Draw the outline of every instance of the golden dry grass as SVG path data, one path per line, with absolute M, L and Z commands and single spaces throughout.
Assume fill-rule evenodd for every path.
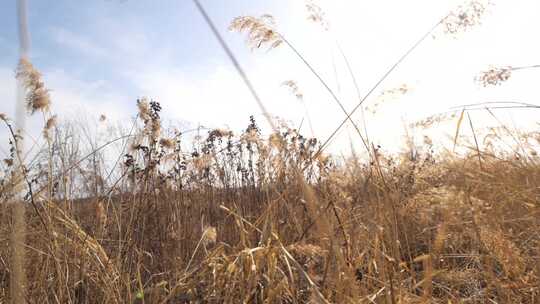
M 180 135 L 173 139 L 160 136 L 159 103 L 139 102 L 141 124 L 137 142 L 126 156 L 120 169 L 124 174 L 116 181 L 103 188 L 103 193 L 84 199 L 60 191 L 68 181 L 66 172 L 53 168 L 52 173 L 32 183 L 34 205 L 27 203 L 26 296 L 30 303 L 486 303 L 539 303 L 540 202 L 540 169 L 537 156 L 497 154 L 493 151 L 483 151 L 480 159 L 474 154 L 466 155 L 421 153 L 412 158 L 405 156 L 386 156 L 376 151 L 373 162 L 364 163 L 356 156 L 338 164 L 327 156 L 313 159 L 318 143 L 285 127 L 268 139 L 261 136 L 256 122 L 252 120 L 245 132 L 237 136 L 228 131 L 214 130 L 192 151 L 183 151 L 179 145 Z M 0 233 L 0 303 L 9 302 L 10 251 L 9 247 L 11 182 L 7 173 L 2 181 L 0 216 L 2 222 Z M 99 177 L 86 174 L 81 181 L 92 184 Z M 48 132 L 60 132 L 57 127 Z

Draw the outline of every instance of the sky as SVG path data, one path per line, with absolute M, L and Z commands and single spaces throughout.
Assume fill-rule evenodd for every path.
M 28 0 L 28 13 L 31 42 L 30 59 L 43 75 L 52 98 L 52 111 L 62 119 L 75 119 L 105 114 L 109 121 L 127 121 L 136 114 L 136 99 L 145 96 L 160 102 L 163 108 L 162 118 L 185 129 L 198 125 L 229 128 L 237 132 L 245 128 L 251 114 L 265 127 L 263 115 L 239 76 L 191 0 L 138 0 L 48 1 Z M 286 37 L 319 74 L 339 98 L 348 111 L 358 104 L 357 95 L 339 48 L 343 50 L 358 83 L 360 94 L 365 94 L 405 51 L 443 16 L 464 1 L 390 0 L 322 0 L 316 3 L 320 5 L 330 26 L 329 32 L 308 20 L 304 0 L 200 0 L 247 74 L 270 113 L 297 127 L 301 125 L 303 133 L 325 140 L 344 118 L 343 112 L 312 73 L 286 45 L 270 50 L 263 49 L 252 51 L 246 46 L 244 35 L 227 30 L 231 20 L 236 16 L 272 14 L 278 31 Z M 455 37 L 437 31 L 412 53 L 366 102 L 364 106 L 377 112 L 366 114 L 366 124 L 371 139 L 384 147 L 397 147 L 405 132 L 422 134 L 422 130 L 406 130 L 405 125 L 434 114 L 448 111 L 452 107 L 478 102 L 515 101 L 540 104 L 538 85 L 540 69 L 517 70 L 505 84 L 492 88 L 483 88 L 474 82 L 474 76 L 491 66 L 525 66 L 540 64 L 540 40 L 536 39 L 540 25 L 540 0 L 494 0 L 480 25 Z M 18 58 L 16 0 L 0 1 L 0 112 L 14 118 L 15 86 L 14 71 Z M 532 126 L 537 122 L 535 109 L 521 110 L 496 110 L 497 118 L 513 127 Z M 341 151 L 361 142 L 349 125 L 341 131 L 331 147 L 331 151 Z M 288 80 L 296 81 L 304 96 L 305 107 L 281 84 Z M 471 114 L 477 125 L 495 124 L 492 118 L 477 111 Z M 452 123 L 446 129 L 428 133 L 436 140 L 445 140 L 452 131 Z M 406 85 L 407 92 L 390 98 L 382 92 Z M 31 132 L 39 132 L 40 117 L 32 117 L 28 125 Z M 314 130 L 305 123 L 306 107 Z M 7 142 L 7 133 L 2 130 L 0 139 Z M 359 122 L 361 116 L 355 114 L 354 119 Z

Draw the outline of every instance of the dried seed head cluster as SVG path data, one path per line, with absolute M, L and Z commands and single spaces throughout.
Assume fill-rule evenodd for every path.
M 193 165 L 196 170 L 203 170 L 208 168 L 211 166 L 212 162 L 213 159 L 211 155 L 207 154 L 204 154 L 200 156 L 193 159 L 192 161 Z
M 505 67 L 491 67 L 487 70 L 480 73 L 474 80 L 484 87 L 499 85 L 506 81 L 511 77 L 512 73 L 512 67 L 509 66 Z
M 103 233 L 105 229 L 107 222 L 107 214 L 106 207 L 103 201 L 99 200 L 96 204 L 95 209 L 95 216 L 97 220 L 98 232 Z
M 433 145 L 433 141 L 432 140 L 429 136 L 425 135 L 424 134 L 423 140 L 424 144 L 429 145 L 427 146 L 431 146 Z
M 253 129 L 245 132 L 241 137 L 241 141 L 245 142 L 246 143 L 255 144 L 260 143 L 260 139 L 261 140 L 257 131 Z
M 161 124 L 159 121 L 153 120 L 152 120 L 150 125 L 150 129 L 149 129 L 151 136 L 152 139 L 157 140 L 158 137 L 159 139 L 161 132 Z
M 147 98 L 143 98 L 139 100 L 138 99 L 137 104 L 140 120 L 146 121 L 150 119 L 150 108 L 149 103 Z
M 43 131 L 43 135 L 45 139 L 50 139 L 50 133 L 49 133 L 54 126 L 56 126 L 57 122 L 57 115 L 53 115 L 48 119 L 47 120 L 44 126 Z
M 216 128 L 218 129 L 213 129 L 213 130 L 209 132 L 209 137 L 213 137 L 217 138 L 233 136 L 233 132 L 229 130 L 222 129 Z
M 161 138 L 159 143 L 160 143 L 161 146 L 166 149 L 173 149 L 175 147 L 175 143 L 174 140 L 167 138 Z
M 276 148 L 274 149 L 281 150 L 285 145 L 285 143 L 282 137 L 279 133 L 272 133 L 269 137 L 268 141 L 270 146 Z
M 308 0 L 305 5 L 308 15 L 308 20 L 321 25 L 325 31 L 329 29 L 329 24 L 325 15 L 325 12 L 312 0 Z
M 38 111 L 48 111 L 50 104 L 50 98 L 48 89 L 46 89 L 41 74 L 31 63 L 28 59 L 23 58 L 19 62 L 16 72 L 16 77 L 22 81 L 26 90 L 26 99 L 28 111 L 32 114 Z
M 149 102 L 147 98 L 143 98 L 137 101 L 137 106 L 139 111 L 139 115 L 140 119 L 144 122 L 144 128 L 146 133 L 150 135 L 150 139 L 154 142 L 157 142 L 160 136 L 161 132 L 161 123 L 159 113 L 161 107 L 158 102 L 152 101 Z
M 244 16 L 236 17 L 231 23 L 228 30 L 247 33 L 247 37 L 246 41 L 252 50 L 256 48 L 260 48 L 264 45 L 268 45 L 268 49 L 272 49 L 278 47 L 283 41 L 282 37 L 272 28 L 276 25 L 273 18 L 270 14 L 265 14 L 258 18 L 250 16 Z
M 294 80 L 283 81 L 282 86 L 283 86 L 287 87 L 290 91 L 291 93 L 295 95 L 297 99 L 302 100 L 303 98 L 303 94 L 300 90 L 297 84 Z
M 217 239 L 217 232 L 216 228 L 212 226 L 207 226 L 209 227 L 204 228 L 203 233 L 203 241 L 205 245 L 210 245 L 215 244 L 215 243 Z
M 56 124 L 57 120 L 57 115 L 53 115 L 47 120 L 44 128 L 45 130 L 49 130 L 53 128 Z
M 453 113 L 445 113 L 432 115 L 424 119 L 417 121 L 413 123 L 409 124 L 409 127 L 414 128 L 419 128 L 426 129 L 432 127 L 433 125 L 448 121 L 456 117 L 457 116 L 456 112 L 451 112 Z
M 401 95 L 406 93 L 410 91 L 410 87 L 406 84 L 401 84 L 401 85 L 395 88 L 390 89 L 383 91 L 382 96 L 388 96 Z
M 460 6 L 452 12 L 444 19 L 442 23 L 444 27 L 444 31 L 446 34 L 455 35 L 469 30 L 473 27 L 481 24 L 481 19 L 485 14 L 489 5 L 491 4 L 491 0 L 471 0 L 465 4 Z
M 410 91 L 410 87 L 406 84 L 401 84 L 400 86 L 390 89 L 383 91 L 373 105 L 365 107 L 365 110 L 372 113 L 373 114 L 375 114 L 380 106 L 385 102 L 389 101 L 407 93 Z

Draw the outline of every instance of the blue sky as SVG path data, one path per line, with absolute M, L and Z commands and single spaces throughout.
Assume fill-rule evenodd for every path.
M 138 86 L 132 75 L 147 72 L 148 68 L 180 69 L 187 74 L 208 73 L 213 71 L 212 67 L 227 62 L 225 58 L 191 1 L 137 1 L 121 0 L 75 1 L 35 1 L 29 0 L 29 22 L 32 42 L 31 55 L 33 63 L 47 76 L 48 71 L 79 81 L 95 85 L 107 91 L 114 91 L 133 104 L 135 97 L 140 96 Z M 17 60 L 17 35 L 15 7 L 15 1 L 1 1 L 0 8 L 2 15 L 0 26 L 4 29 L 0 34 L 0 63 L 2 67 L 13 68 Z M 279 10 L 279 7 L 269 1 L 213 1 L 208 10 L 225 34 L 229 21 L 241 12 Z M 241 54 L 245 54 L 246 50 L 240 44 L 235 50 Z
M 29 20 L 33 50 L 33 62 L 44 69 L 57 66 L 65 68 L 75 64 L 77 69 L 70 69 L 81 75 L 96 75 L 104 71 L 110 74 L 113 69 L 98 69 L 97 65 L 107 64 L 112 67 L 118 64 L 133 67 L 142 64 L 158 63 L 176 64 L 185 68 L 196 67 L 209 63 L 213 56 L 220 54 L 214 50 L 217 46 L 191 1 L 175 1 L 169 0 L 157 1 L 109 0 L 87 1 L 33 1 L 29 0 Z M 278 10 L 277 2 L 265 1 L 211 1 L 208 8 L 219 28 L 226 32 L 227 26 L 232 18 L 242 13 Z M 3 29 L 1 36 L 4 42 L 1 47 L 2 55 L 0 59 L 2 64 L 12 64 L 17 57 L 16 1 L 3 1 L 0 5 L 2 16 L 0 23 Z M 135 60 L 144 58 L 146 62 L 139 62 Z
M 166 0 L 158 1 L 141 0 L 45 1 L 29 0 L 29 18 L 32 61 L 44 75 L 53 99 L 53 111 L 66 118 L 104 113 L 112 120 L 124 120 L 135 113 L 135 99 L 146 96 L 162 102 L 164 118 L 240 130 L 246 123 L 249 115 L 254 114 L 262 120 L 259 110 L 191 1 Z M 354 90 L 334 42 L 338 40 L 345 51 L 358 80 L 361 91 L 365 92 L 405 49 L 437 20 L 461 1 L 384 0 L 370 1 L 320 0 L 320 4 L 327 14 L 333 32 L 326 33 L 307 21 L 303 0 L 202 0 L 203 3 L 249 75 L 272 114 L 298 125 L 304 114 L 303 107 L 279 83 L 291 79 L 297 81 L 303 92 L 318 137 L 325 138 L 340 122 L 344 116 L 314 77 L 290 51 L 284 47 L 269 51 L 249 52 L 242 36 L 227 30 L 228 25 L 235 16 L 270 14 L 275 16 L 278 28 L 301 52 L 338 94 L 348 110 L 357 105 Z M 454 39 L 440 35 L 435 39 L 430 39 L 401 66 L 384 84 L 381 89 L 389 89 L 406 84 L 411 90 L 403 96 L 381 103 L 378 113 L 369 117 L 368 125 L 373 137 L 389 146 L 403 135 L 403 124 L 463 104 L 504 99 L 538 103 L 537 83 L 539 71 L 526 71 L 518 73 L 504 86 L 492 89 L 479 88 L 473 81 L 475 75 L 490 65 L 527 65 L 540 63 L 540 45 L 534 37 L 538 36 L 540 5 L 536 0 L 507 1 L 497 0 L 481 26 Z M 14 85 L 13 72 L 17 59 L 17 32 L 14 0 L 0 1 L 0 57 L 0 111 L 13 116 Z M 511 122 L 535 121 L 536 113 L 500 113 Z M 341 141 L 347 143 L 350 130 L 344 129 Z M 370 101 L 371 105 L 381 101 L 376 98 L 381 91 Z M 349 146 L 337 142 L 336 147 Z M 36 128 L 39 122 L 30 125 Z

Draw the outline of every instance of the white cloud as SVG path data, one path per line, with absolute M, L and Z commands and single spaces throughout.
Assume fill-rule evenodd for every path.
M 481 88 L 474 83 L 474 77 L 491 64 L 515 66 L 537 64 L 540 51 L 540 43 L 533 39 L 540 24 L 536 14 L 540 9 L 539 1 L 528 0 L 517 3 L 497 1 L 485 17 L 482 25 L 454 39 L 439 35 L 436 40 L 428 39 L 384 82 L 380 89 L 392 88 L 402 83 L 411 84 L 414 90 L 398 100 L 383 106 L 378 113 L 367 121 L 372 137 L 386 146 L 395 146 L 397 141 L 404 134 L 403 121 L 412 121 L 437 113 L 446 111 L 451 107 L 469 103 L 499 100 L 529 102 L 539 104 L 540 93 L 536 89 L 535 80 L 540 70 L 519 71 L 507 82 L 500 87 L 491 89 Z M 434 1 L 428 2 L 419 0 L 407 1 L 384 0 L 378 1 L 334 1 L 326 0 L 320 5 L 325 9 L 335 36 L 325 38 L 316 26 L 308 26 L 306 21 L 301 20 L 305 15 L 303 1 L 293 2 L 287 21 L 281 28 L 302 53 L 337 90 L 333 76 L 332 55 L 336 63 L 342 99 L 347 108 L 352 108 L 357 102 L 346 68 L 337 50 L 329 46 L 336 37 L 347 55 L 364 94 L 408 47 L 459 1 L 447 2 Z M 319 84 L 311 82 L 304 90 L 319 92 L 318 102 L 312 100 L 313 113 L 323 112 L 326 118 L 317 117 L 314 121 L 319 129 L 334 129 L 344 117 L 338 107 L 322 111 L 319 106 L 323 101 Z M 536 111 L 496 111 L 505 123 L 512 123 L 512 114 L 519 116 L 518 123 L 529 126 L 535 121 Z M 477 124 L 496 124 L 494 120 L 475 113 L 473 117 Z M 337 149 L 349 146 L 345 131 L 336 145 Z M 376 91 L 366 105 L 372 104 L 377 96 Z M 328 124 L 327 128 L 321 128 L 320 124 Z M 303 75 L 302 80 L 307 79 L 308 75 Z
M 260 123 L 265 124 L 264 118 L 260 110 L 239 76 L 232 67 L 219 66 L 215 68 L 209 75 L 197 75 L 189 74 L 177 69 L 156 69 L 139 73 L 133 73 L 134 81 L 142 96 L 148 96 L 155 99 L 163 105 L 163 113 L 168 117 L 185 120 L 206 125 L 221 126 L 227 126 L 237 131 L 246 127 L 250 115 L 254 115 Z M 259 93 L 272 114 L 278 115 L 286 119 L 298 119 L 298 106 L 293 99 L 293 104 L 286 104 L 292 100 L 287 95 L 285 90 L 279 87 L 280 83 L 264 75 L 254 78 L 255 85 L 258 89 Z M 261 83 L 265 83 L 264 86 L 256 86 Z

